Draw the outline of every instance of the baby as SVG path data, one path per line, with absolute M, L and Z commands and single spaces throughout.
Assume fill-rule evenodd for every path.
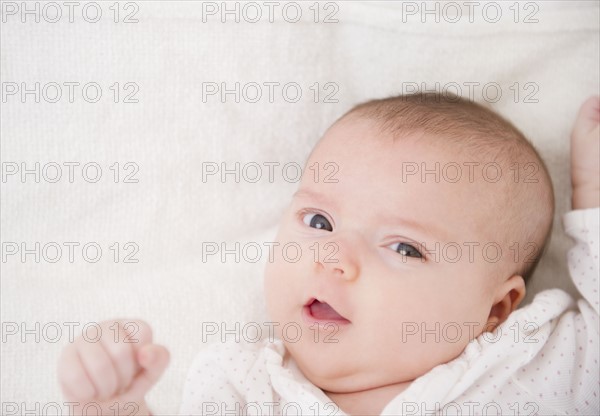
M 277 243 L 296 242 L 306 254 L 293 263 L 276 254 L 265 270 L 266 305 L 276 336 L 257 343 L 214 344 L 204 349 L 192 364 L 184 390 L 181 415 L 233 414 L 374 415 L 427 414 L 599 414 L 598 326 L 600 98 L 592 97 L 581 106 L 571 137 L 572 208 L 562 219 L 566 232 L 577 241 L 567 258 L 571 276 L 583 298 L 576 301 L 558 288 L 539 293 L 530 305 L 517 309 L 526 292 L 526 284 L 548 242 L 554 214 L 554 195 L 549 173 L 535 149 L 512 124 L 483 106 L 448 94 L 421 93 L 365 102 L 349 111 L 330 127 L 311 153 L 306 165 L 334 163 L 337 171 L 332 179 L 318 178 L 308 169 L 281 220 Z M 130 336 L 131 320 L 120 320 L 118 343 L 110 329 L 99 343 L 88 343 L 80 338 L 65 348 L 59 360 L 59 380 L 66 398 L 80 403 L 80 412 L 90 402 L 107 414 L 151 414 L 143 399 L 169 364 L 168 350 L 153 343 L 149 325 L 137 320 L 136 343 L 121 342 Z M 290 323 L 303 335 L 292 339 L 282 331 Z M 114 320 L 102 325 L 114 328 Z

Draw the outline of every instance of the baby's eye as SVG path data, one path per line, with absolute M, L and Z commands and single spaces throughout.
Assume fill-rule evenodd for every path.
M 308 213 L 303 215 L 303 222 L 311 227 L 319 229 L 324 229 L 328 231 L 334 231 L 329 221 L 323 215 L 319 214 L 312 213 Z
M 399 242 L 401 243 L 396 243 L 389 246 L 397 252 L 404 256 L 420 258 L 422 258 L 422 256 L 420 252 L 410 244 L 403 243 Z

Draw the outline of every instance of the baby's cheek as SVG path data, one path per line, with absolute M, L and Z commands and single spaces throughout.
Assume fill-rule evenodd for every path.
M 271 319 L 277 321 L 283 321 L 290 318 L 285 316 L 289 311 L 290 306 L 299 302 L 299 300 L 294 299 L 294 295 L 298 290 L 297 286 L 300 282 L 294 276 L 293 270 L 290 270 L 290 265 L 284 261 L 279 260 L 275 257 L 273 261 L 267 264 L 265 271 L 264 289 L 267 311 Z
M 425 340 L 434 344 L 427 347 L 435 351 L 443 359 L 453 359 L 462 352 L 468 343 L 478 335 L 487 321 L 482 300 L 470 296 L 458 297 L 449 296 L 443 299 L 439 299 L 437 304 L 431 304 L 430 310 L 423 311 L 423 319 L 419 330 Z
M 273 320 L 277 317 L 278 313 L 277 302 L 280 296 L 279 295 L 280 290 L 278 286 L 279 283 L 277 277 L 278 274 L 276 264 L 269 262 L 265 268 L 264 287 L 264 293 L 267 311 L 269 318 Z
M 450 359 L 454 358 L 462 352 L 469 342 L 477 337 L 482 331 L 487 321 L 487 316 L 482 306 L 481 299 L 472 299 L 470 300 L 463 300 L 463 305 L 452 312 L 445 320 L 441 322 L 440 329 L 441 340 L 448 349 Z

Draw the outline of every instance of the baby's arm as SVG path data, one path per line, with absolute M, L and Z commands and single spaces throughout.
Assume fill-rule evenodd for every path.
M 597 209 L 600 205 L 600 97 L 591 97 L 582 104 L 575 122 L 571 137 L 571 161 L 572 207 L 574 211 L 565 214 L 563 220 L 566 233 L 576 240 L 577 245 L 569 251 L 568 263 L 571 276 L 579 291 L 592 307 L 597 315 L 599 311 L 598 286 L 599 261 L 598 256 L 598 232 L 599 214 Z
M 564 215 L 563 220 L 566 233 L 574 239 L 577 244 L 568 251 L 568 267 L 572 279 L 583 298 L 577 301 L 578 314 L 572 311 L 564 314 L 555 328 L 555 336 L 545 351 L 546 356 L 541 364 L 551 362 L 558 378 L 544 393 L 544 399 L 565 405 L 560 396 L 564 390 L 571 392 L 572 400 L 570 405 L 561 409 L 576 413 L 589 412 L 598 414 L 598 346 L 599 338 L 598 325 L 599 299 L 598 295 L 600 227 L 599 211 L 600 200 L 600 154 L 600 98 L 592 97 L 584 102 L 577 117 L 571 137 L 571 157 L 572 203 L 573 210 Z M 567 357 L 572 356 L 572 361 Z
M 151 415 L 144 399 L 145 395 L 159 379 L 168 365 L 169 353 L 164 347 L 152 343 L 152 331 L 146 323 L 138 320 L 114 320 L 100 323 L 101 335 L 98 342 L 90 342 L 80 337 L 64 348 L 58 362 L 58 377 L 64 396 L 71 402 L 75 402 L 74 415 L 99 413 L 105 415 L 126 414 Z
M 600 171 L 599 167 L 600 147 L 600 97 L 596 96 L 587 99 L 581 107 L 576 120 L 571 137 L 571 177 L 573 190 L 572 195 L 572 208 L 576 210 L 590 208 L 597 208 L 600 204 Z

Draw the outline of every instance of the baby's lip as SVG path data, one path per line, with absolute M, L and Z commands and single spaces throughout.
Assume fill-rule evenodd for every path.
M 350 321 L 346 318 L 337 310 L 329 303 L 322 299 L 311 297 L 304 305 L 304 310 L 307 315 L 311 318 L 317 321 L 327 322 L 346 323 L 350 323 Z

